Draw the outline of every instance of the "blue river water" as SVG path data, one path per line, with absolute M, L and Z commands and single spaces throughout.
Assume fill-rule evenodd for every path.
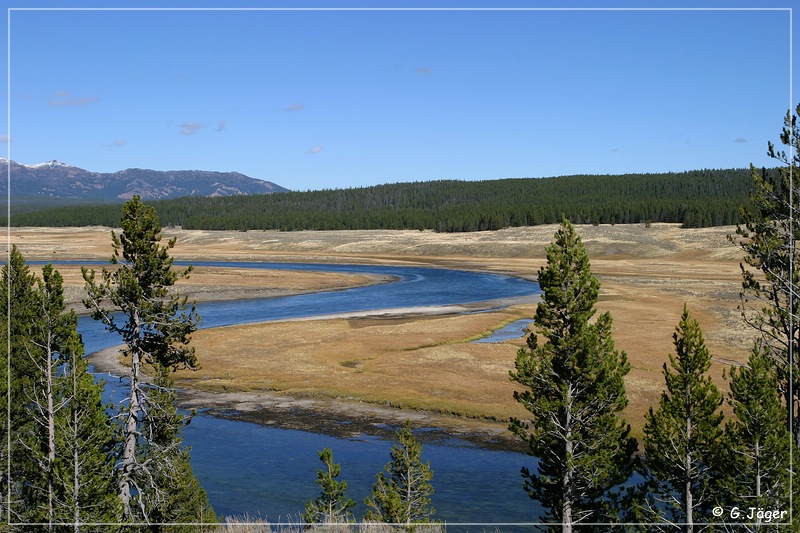
M 533 323 L 533 319 L 522 319 L 513 322 L 495 331 L 491 335 L 472 341 L 479 344 L 484 343 L 497 343 L 526 336 L 528 330 L 528 326 Z
M 341 479 L 348 481 L 348 495 L 358 503 L 354 513 L 359 518 L 366 509 L 362 501 L 369 495 L 376 475 L 389 460 L 390 441 L 364 434 L 354 438 L 339 438 L 323 434 L 271 427 L 200 414 L 184 429 L 185 443 L 190 446 L 193 470 L 208 493 L 211 503 L 219 514 L 266 519 L 272 522 L 298 522 L 306 501 L 315 497 L 320 488 L 314 483 L 319 462 L 317 451 L 329 446 L 342 469 Z M 352 289 L 286 297 L 202 303 L 197 304 L 203 327 L 379 309 L 460 304 L 531 295 L 539 292 L 538 284 L 518 278 L 491 274 L 437 268 L 291 263 L 226 263 L 192 262 L 196 266 L 234 266 L 238 268 L 262 268 L 367 273 L 390 276 L 397 281 Z M 460 439 L 426 442 L 423 431 L 420 438 L 425 444 L 422 460 L 429 461 L 433 470 L 435 518 L 450 523 L 528 523 L 537 521 L 541 509 L 522 489 L 521 466 L 533 469 L 536 460 L 524 454 L 482 449 Z M 118 344 L 119 338 L 106 332 L 100 324 L 83 315 L 78 324 L 88 353 Z M 106 389 L 113 389 L 119 383 L 111 382 Z

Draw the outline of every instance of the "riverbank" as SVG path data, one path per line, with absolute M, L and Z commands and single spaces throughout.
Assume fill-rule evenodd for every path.
M 397 427 L 410 419 L 415 426 L 426 428 L 424 440 L 428 443 L 458 438 L 485 449 L 525 452 L 524 446 L 507 431 L 504 408 L 488 416 L 475 397 L 476 386 L 493 390 L 495 378 L 490 375 L 487 383 L 475 379 L 475 368 L 468 372 L 469 383 L 449 375 L 465 400 L 456 412 L 450 400 L 447 408 L 420 408 L 430 403 L 429 393 L 414 386 L 405 391 L 393 376 L 393 387 L 385 387 L 385 376 L 373 375 L 367 382 L 359 379 L 359 387 L 345 383 L 336 366 L 337 358 L 319 349 L 323 361 L 301 376 L 303 386 L 287 388 L 283 375 L 273 368 L 292 365 L 266 363 L 240 372 L 224 358 L 205 359 L 212 364 L 195 372 L 181 370 L 175 374 L 180 406 L 186 410 L 196 409 L 217 417 L 324 434 L 344 438 L 357 438 L 365 434 L 391 439 Z M 412 324 L 417 331 L 424 316 L 429 325 L 441 320 L 494 323 L 496 315 L 487 309 L 496 309 L 500 301 L 464 305 L 375 310 L 324 317 L 300 318 L 257 324 L 213 328 L 196 332 L 202 339 L 193 343 L 199 352 L 208 346 L 208 337 L 235 338 L 238 349 L 231 352 L 237 359 L 243 352 L 255 349 L 248 342 L 247 328 L 256 333 L 257 353 L 263 353 L 304 331 L 313 330 L 324 339 L 330 340 L 324 331 L 344 323 L 358 323 L 360 328 L 368 329 L 376 323 L 383 325 Z M 130 371 L 121 355 L 121 344 L 90 354 L 89 358 L 97 373 L 108 374 L 107 380 L 116 380 Z M 395 356 L 401 352 L 414 353 L 400 340 L 388 356 L 400 373 L 405 372 Z M 362 361 L 352 358 L 343 373 L 363 374 Z M 430 377 L 426 386 L 428 390 L 436 386 L 435 373 L 420 372 Z M 263 387 L 265 376 L 269 376 L 270 388 Z M 538 296 L 523 298 L 532 305 Z M 514 299 L 507 302 L 521 304 L 524 299 Z M 415 361 L 414 366 L 425 366 L 426 362 Z M 479 350 L 490 346 L 472 345 Z M 510 317 L 518 316 L 512 312 L 504 314 Z M 282 329 L 283 335 L 272 335 Z M 285 352 L 279 360 L 285 361 Z
M 683 229 L 676 225 L 577 226 L 592 261 L 592 269 L 601 281 L 599 312 L 610 311 L 614 319 L 614 337 L 618 348 L 626 351 L 632 368 L 626 382 L 630 404 L 624 413 L 638 433 L 648 407 L 656 404 L 664 386 L 661 368 L 672 348 L 672 335 L 685 302 L 702 327 L 711 353 L 717 356 L 710 373 L 724 392 L 728 387 L 721 374 L 727 360 L 743 361 L 751 344 L 751 332 L 743 325 L 737 309 L 741 275 L 739 271 L 740 250 L 726 239 L 736 228 Z M 187 231 L 165 228 L 165 236 L 179 239 L 172 255 L 181 260 L 231 260 L 418 265 L 497 272 L 532 278 L 545 262 L 545 249 L 557 228 L 553 225 L 464 234 L 443 234 L 416 231 L 242 232 Z M 419 391 L 434 390 L 427 382 L 431 375 L 445 383 L 454 364 L 465 373 L 458 377 L 464 384 L 482 380 L 474 362 L 492 360 L 495 386 L 484 395 L 511 403 L 507 376 L 520 342 L 493 344 L 489 355 L 463 342 L 467 337 L 481 334 L 488 326 L 476 323 L 474 332 L 453 331 L 453 338 L 400 353 L 407 361 L 428 360 L 432 366 L 415 367 L 399 365 L 395 372 L 402 377 L 420 376 L 415 386 Z M 109 228 L 12 228 L 12 239 L 29 259 L 106 259 L 111 255 Z M 410 342 L 421 339 L 416 323 L 430 322 L 432 318 L 418 315 L 404 317 L 404 324 L 367 317 L 325 321 L 330 334 L 324 350 L 352 348 L 353 332 L 370 332 L 372 340 L 359 349 L 379 353 L 401 335 Z M 343 398 L 363 396 L 355 378 L 392 371 L 392 356 L 383 356 L 386 363 L 377 368 L 380 358 L 364 362 L 367 357 L 342 355 L 333 369 L 348 373 L 341 382 L 352 387 L 336 395 Z M 242 346 L 239 330 L 228 330 L 207 344 L 216 348 L 198 354 L 202 365 L 211 368 L 218 353 L 228 353 Z M 317 363 L 298 352 L 296 357 L 284 357 L 284 352 L 276 352 L 287 373 L 301 375 Z M 378 393 L 412 396 L 398 389 L 413 390 L 410 380 L 395 380 L 390 372 L 383 379 Z M 292 332 L 305 342 L 313 343 L 319 324 L 302 323 Z M 303 382 L 284 388 L 299 398 L 313 398 L 322 392 L 302 388 Z M 439 390 L 439 400 L 461 403 L 457 385 L 453 390 Z M 245 273 L 229 276 L 220 286 L 242 285 Z M 201 286 L 208 282 L 197 270 L 191 278 Z M 410 402 L 409 414 L 424 408 Z M 244 370 L 249 366 L 244 358 L 237 366 Z M 475 423 L 497 427 L 489 419 Z M 533 306 L 518 313 L 532 316 Z M 276 383 L 265 383 L 262 388 L 276 387 Z M 202 335 L 198 332 L 195 341 L 202 344 Z M 241 390 L 254 384 L 241 383 Z M 218 383 L 227 378 L 220 373 Z

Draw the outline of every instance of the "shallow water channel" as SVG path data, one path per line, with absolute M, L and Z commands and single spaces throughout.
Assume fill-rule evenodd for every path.
M 359 518 L 365 510 L 363 499 L 368 496 L 376 475 L 389 460 L 390 441 L 366 433 L 353 438 L 340 438 L 318 433 L 284 429 L 215 417 L 201 413 L 184 429 L 185 443 L 192 447 L 192 466 L 218 514 L 265 519 L 274 522 L 298 522 L 307 500 L 315 498 L 319 489 L 315 482 L 317 468 L 321 466 L 316 452 L 329 446 L 342 469 L 341 479 L 348 481 L 348 495 L 358 503 L 354 513 Z M 197 266 L 203 265 L 340 272 L 372 273 L 395 278 L 394 282 L 352 289 L 286 297 L 205 303 L 197 304 L 203 327 L 393 308 L 463 304 L 536 294 L 540 291 L 536 283 L 508 276 L 435 268 L 318 264 L 193 262 Z M 422 459 L 430 462 L 433 471 L 435 518 L 448 523 L 520 523 L 537 521 L 540 508 L 523 490 L 520 469 L 523 465 L 534 468 L 534 460 L 525 454 L 483 449 L 457 438 L 442 439 L 440 432 L 416 432 L 425 445 Z M 88 353 L 118 344 L 119 338 L 105 332 L 100 324 L 84 316 L 78 322 Z M 107 385 L 108 396 L 117 401 L 122 400 L 124 386 L 112 377 Z M 450 530 L 482 528 L 450 525 Z

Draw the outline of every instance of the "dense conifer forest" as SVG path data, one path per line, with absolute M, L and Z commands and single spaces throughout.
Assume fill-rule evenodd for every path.
M 211 198 L 191 197 L 149 203 L 158 211 L 164 225 L 181 226 L 186 229 L 231 230 L 279 230 L 412 229 L 457 232 L 492 230 L 508 227 L 559 223 L 564 216 L 574 224 L 618 224 L 661 222 L 680 223 L 687 227 L 704 227 L 740 223 L 740 207 L 747 203 L 752 181 L 749 169 L 706 170 L 675 173 L 608 175 L 580 175 L 549 178 L 524 178 L 478 181 L 459 181 L 455 180 L 403 183 L 356 188 Z M 117 205 L 66 206 L 35 211 L 15 209 L 12 197 L 11 226 L 77 226 L 96 225 L 115 226 L 120 218 Z

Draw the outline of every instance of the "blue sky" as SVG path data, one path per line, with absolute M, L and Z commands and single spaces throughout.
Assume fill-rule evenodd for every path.
M 229 7 L 231 2 L 45 2 L 10 0 L 10 7 L 75 8 L 132 7 L 138 10 L 10 10 L 8 14 L 10 77 L 2 88 L 9 106 L 0 112 L 8 120 L 7 132 L 0 134 L 0 154 L 27 165 L 55 159 L 90 170 L 111 172 L 131 167 L 236 171 L 296 190 L 349 187 L 404 181 L 552 176 L 585 173 L 655 172 L 768 165 L 766 141 L 777 141 L 786 110 L 797 105 L 800 91 L 792 91 L 789 0 L 714 2 L 456 2 L 318 2 L 314 4 L 244 0 L 236 7 L 403 7 L 399 10 L 197 10 L 192 8 Z M 558 8 L 553 10 L 464 10 L 483 7 Z M 661 8 L 718 8 L 714 9 L 599 10 L 591 8 Z M 147 10 L 147 6 L 188 8 L 174 11 Z

